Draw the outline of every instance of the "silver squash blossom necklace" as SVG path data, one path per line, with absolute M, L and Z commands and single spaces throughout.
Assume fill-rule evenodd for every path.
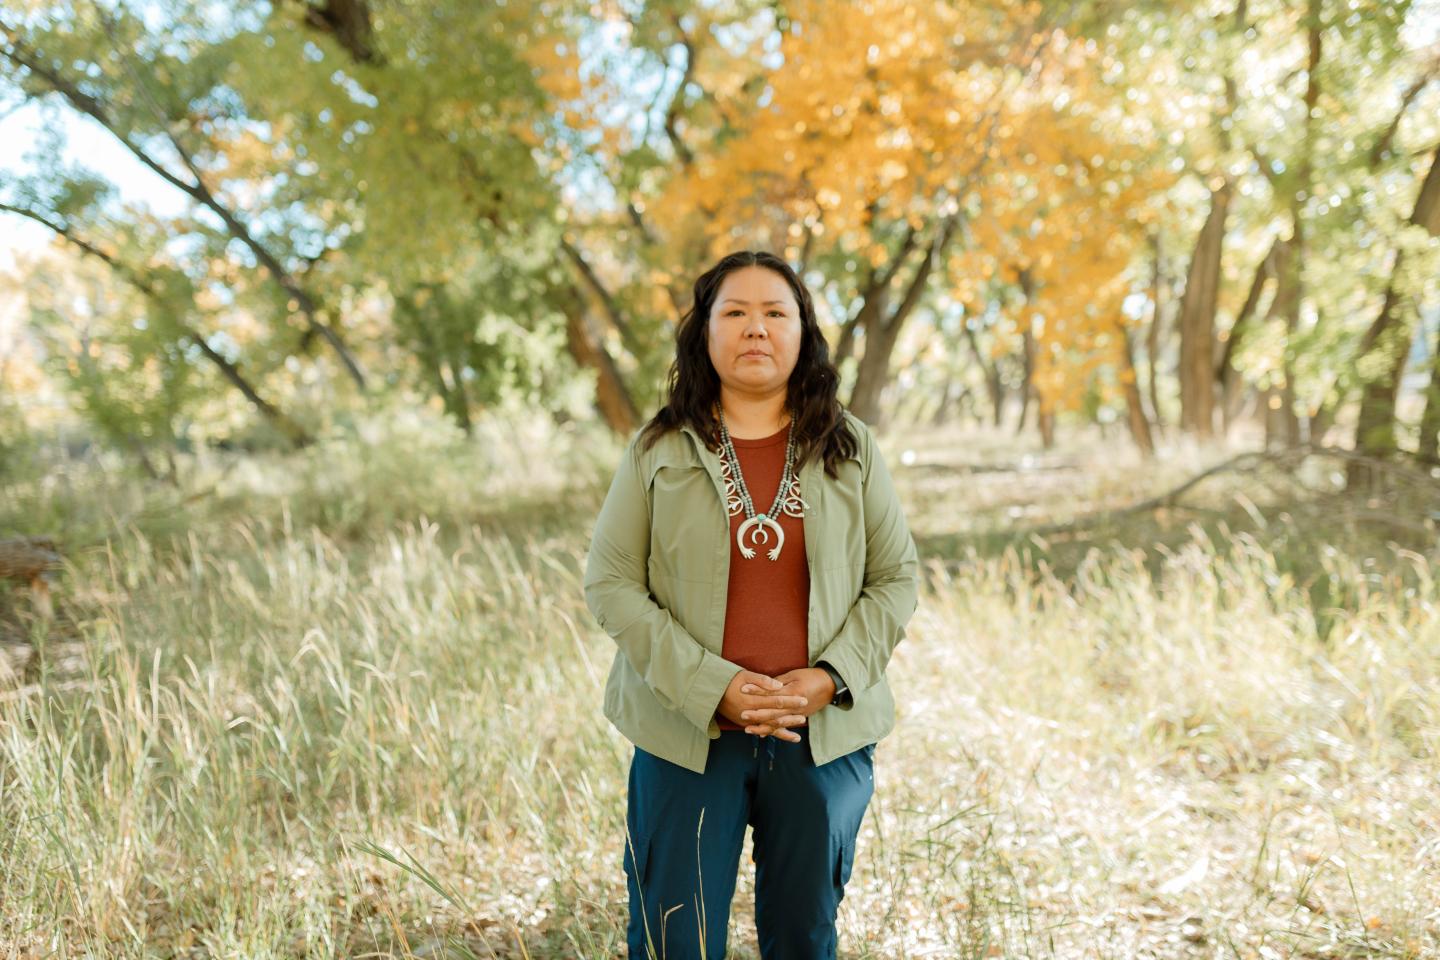
M 722 454 L 721 475 L 725 488 L 727 515 L 734 516 L 743 509 L 746 517 L 736 532 L 737 546 L 743 558 L 748 559 L 755 557 L 756 549 L 747 546 L 747 540 L 757 545 L 768 544 L 770 529 L 775 533 L 777 543 L 765 553 L 770 560 L 777 560 L 784 543 L 784 533 L 777 519 L 782 513 L 792 516 L 803 516 L 809 505 L 801 498 L 798 482 L 794 472 L 795 440 L 792 417 L 791 427 L 787 442 L 784 468 L 775 500 L 768 513 L 756 514 L 753 502 L 744 480 L 737 453 L 726 427 L 722 409 L 719 414 Z

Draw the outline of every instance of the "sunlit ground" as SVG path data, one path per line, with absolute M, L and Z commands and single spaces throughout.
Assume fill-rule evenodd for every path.
M 326 450 L 311 464 L 261 463 L 214 475 L 215 492 L 192 503 L 90 470 L 24 489 L 19 509 L 89 529 L 120 527 L 111 544 L 74 552 L 50 625 L 30 621 L 24 596 L 7 597 L 7 654 L 17 671 L 0 694 L 0 845 L 4 875 L 0 956 L 622 956 L 626 904 L 621 859 L 627 744 L 600 715 L 600 690 L 614 647 L 584 607 L 578 571 L 615 449 L 536 432 L 459 451 L 384 438 L 372 452 Z M 1198 486 L 1182 510 L 1118 521 L 1119 546 L 1092 530 L 1052 531 L 1005 549 L 998 536 L 1159 494 L 1225 453 L 1172 451 L 1149 465 L 1089 436 L 1047 453 L 991 433 L 881 437 L 927 563 L 922 603 L 890 667 L 899 723 L 876 751 L 876 788 L 841 911 L 842 957 L 1426 957 L 1440 950 L 1440 597 L 1431 556 L 1380 543 L 1367 563 L 1352 529 L 1320 530 L 1298 506 L 1267 503 L 1257 475 L 1239 503 L 1235 477 Z M 746 851 L 731 920 L 732 955 L 754 959 L 753 871 Z M 39 652 L 27 658 L 15 640 L 16 625 L 32 627 Z

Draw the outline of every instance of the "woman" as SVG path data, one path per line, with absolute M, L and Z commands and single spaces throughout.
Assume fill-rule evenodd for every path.
M 722 958 L 746 825 L 753 827 L 758 943 L 764 960 L 812 960 L 836 956 L 836 911 L 852 869 L 855 841 L 873 790 L 873 748 L 894 726 L 895 710 L 884 669 L 917 604 L 918 566 L 915 546 L 873 435 L 836 400 L 837 378 L 806 287 L 784 261 L 766 252 L 729 254 L 695 281 L 693 306 L 680 323 L 667 404 L 630 440 L 597 519 L 583 577 L 587 606 L 618 646 L 605 689 L 604 714 L 635 746 L 629 773 L 624 866 L 629 883 L 629 957 Z

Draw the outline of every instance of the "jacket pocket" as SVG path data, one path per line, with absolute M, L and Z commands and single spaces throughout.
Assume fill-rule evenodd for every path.
M 658 450 L 651 465 L 648 492 L 651 510 L 650 548 L 652 563 L 672 579 L 709 582 L 714 575 L 713 564 L 720 507 L 713 481 L 704 466 L 692 452 L 667 446 Z

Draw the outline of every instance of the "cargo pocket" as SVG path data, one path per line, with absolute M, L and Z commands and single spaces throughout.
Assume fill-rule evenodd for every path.
M 657 900 L 649 892 L 652 839 L 650 835 L 644 834 L 633 837 L 633 858 L 631 840 L 627 840 L 624 860 L 627 875 L 629 916 L 626 935 L 631 956 L 658 956 L 663 948 L 662 940 L 663 918 L 654 916 Z
M 643 894 L 648 878 L 647 870 L 651 843 L 651 836 L 644 834 L 636 835 L 632 834 L 626 836 L 623 864 L 626 874 L 633 879 Z

